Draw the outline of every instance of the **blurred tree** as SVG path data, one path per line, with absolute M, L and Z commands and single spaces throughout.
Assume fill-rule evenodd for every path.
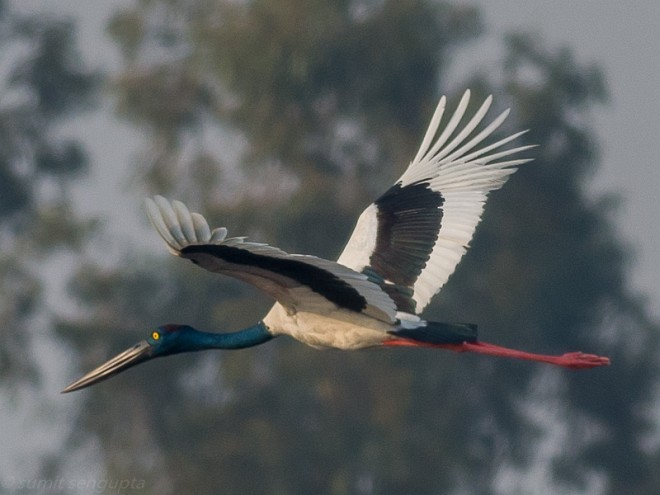
M 4 68 L 1 81 L 3 95 L 0 101 L 0 272 L 0 314 L 3 324 L 0 334 L 0 374 L 6 387 L 13 388 L 20 378 L 34 377 L 29 350 L 30 324 L 42 307 L 43 297 L 39 269 L 52 255 L 63 249 L 78 249 L 92 224 L 74 217 L 68 195 L 68 184 L 86 170 L 87 162 L 86 155 L 79 142 L 61 137 L 58 132 L 66 118 L 76 114 L 92 104 L 99 76 L 82 65 L 75 46 L 75 31 L 70 22 L 16 14 L 9 3 L 1 2 L 0 7 L 0 60 Z
M 438 318 L 478 322 L 489 339 L 547 352 L 579 347 L 614 357 L 612 369 L 572 374 L 539 366 L 428 351 L 407 352 L 323 353 L 283 340 L 254 350 L 169 358 L 92 389 L 81 415 L 78 442 L 89 432 L 98 437 L 112 478 L 131 478 L 139 471 L 150 493 L 525 493 L 529 488 L 517 479 L 536 462 L 545 466 L 552 491 L 603 488 L 602 493 L 652 493 L 657 479 L 644 438 L 650 431 L 648 408 L 656 374 L 657 337 L 642 308 L 626 288 L 624 251 L 611 228 L 611 205 L 587 198 L 583 183 L 598 161 L 587 111 L 606 97 L 599 70 L 577 63 L 568 50 L 547 51 L 534 39 L 515 35 L 508 40 L 503 81 L 478 73 L 469 85 L 478 92 L 508 93 L 517 121 L 509 125 L 533 129 L 526 139 L 539 144 L 536 163 L 524 167 L 492 201 L 471 251 L 429 314 Z M 412 157 L 449 70 L 452 55 L 482 32 L 480 18 L 474 8 L 421 0 L 348 1 L 257 0 L 250 2 L 151 0 L 116 15 L 108 28 L 125 54 L 125 72 L 114 82 L 120 113 L 146 133 L 148 144 L 135 174 L 145 189 L 178 197 L 209 214 L 214 223 L 288 249 L 331 257 L 338 253 L 361 209 L 387 187 Z M 71 288 L 88 311 L 80 320 L 61 322 L 60 329 L 81 352 L 84 370 L 144 334 L 151 325 L 174 320 L 204 328 L 234 329 L 261 317 L 269 303 L 242 285 L 219 279 L 179 262 L 135 257 L 119 269 L 84 266 Z M 554 444 L 559 433 L 563 444 L 542 458 L 540 445 Z
M 49 402 L 48 394 L 42 393 L 53 362 L 38 352 L 52 344 L 51 309 L 47 304 L 48 275 L 51 281 L 66 271 L 66 260 L 80 250 L 93 225 L 92 220 L 80 218 L 73 208 L 69 192 L 71 184 L 86 172 L 87 156 L 80 142 L 66 137 L 65 126 L 70 118 L 93 106 L 100 75 L 84 65 L 77 50 L 73 23 L 64 20 L 22 13 L 10 2 L 0 1 L 0 158 L 0 320 L 0 391 L 3 431 L 3 464 L 0 474 L 0 492 L 13 491 L 11 480 L 47 473 L 57 436 L 65 436 L 65 428 L 56 428 L 45 438 L 38 438 L 39 450 L 29 451 L 40 432 L 49 432 L 61 409 Z M 8 443 L 21 437 L 12 429 L 22 421 L 33 435 L 24 442 Z

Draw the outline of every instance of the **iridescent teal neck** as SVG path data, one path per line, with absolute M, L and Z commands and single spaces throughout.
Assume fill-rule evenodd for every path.
M 236 332 L 226 333 L 213 333 L 196 331 L 195 343 L 200 346 L 198 350 L 207 349 L 238 349 L 250 347 L 262 344 L 272 339 L 273 335 L 269 332 L 263 322 L 260 322 L 255 325 Z
M 161 337 L 157 342 L 150 341 L 154 348 L 154 357 L 186 352 L 214 349 L 223 349 L 230 350 L 246 348 L 262 344 L 275 337 L 267 329 L 262 321 L 255 325 L 236 332 L 224 333 L 203 332 L 188 326 L 167 326 L 161 327 Z

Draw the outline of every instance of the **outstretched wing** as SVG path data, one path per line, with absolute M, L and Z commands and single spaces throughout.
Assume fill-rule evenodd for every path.
M 319 313 L 338 307 L 365 314 L 386 322 L 394 322 L 396 309 L 394 302 L 378 285 L 368 280 L 367 276 L 337 263 L 312 256 L 287 253 L 277 248 L 264 244 L 249 242 L 242 237 L 227 238 L 227 231 L 224 227 L 211 230 L 203 215 L 191 213 L 183 203 L 176 201 L 170 202 L 159 195 L 152 199 L 146 199 L 146 205 L 149 219 L 173 254 L 185 258 L 210 271 L 226 275 L 249 283 L 270 295 L 291 312 L 304 311 Z
M 480 131 L 474 131 L 484 118 L 492 102 L 492 97 L 488 97 L 471 119 L 462 128 L 458 126 L 468 106 L 470 95 L 469 89 L 464 94 L 456 110 L 444 127 L 440 125 L 446 104 L 446 97 L 442 97 L 436 109 L 418 153 L 398 181 L 378 199 L 364 210 L 338 262 L 359 272 L 365 273 L 395 300 L 399 312 L 420 313 L 451 275 L 466 250 L 481 216 L 488 193 L 501 187 L 517 166 L 531 160 L 505 158 L 534 146 L 523 146 L 501 151 L 496 151 L 525 132 L 520 132 L 482 147 L 476 147 L 500 126 L 510 111 L 505 111 Z

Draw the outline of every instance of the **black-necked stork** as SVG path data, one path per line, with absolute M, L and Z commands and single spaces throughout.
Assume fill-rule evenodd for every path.
M 166 325 L 156 328 L 147 338 L 71 384 L 63 392 L 69 392 L 92 385 L 148 359 L 178 353 L 209 349 L 239 349 L 264 343 L 279 335 L 288 335 L 308 345 L 319 348 L 355 349 L 399 346 L 428 347 L 537 361 L 575 369 L 609 365 L 609 358 L 577 352 L 554 356 L 528 353 L 478 341 L 476 325 L 425 321 L 418 316 L 451 275 L 465 251 L 479 222 L 488 193 L 501 187 L 518 166 L 531 160 L 510 157 L 532 147 L 501 148 L 524 133 L 520 132 L 481 147 L 478 146 L 499 127 L 508 115 L 508 109 L 482 129 L 476 130 L 490 107 L 493 98 L 488 97 L 468 122 L 461 125 L 470 97 L 467 90 L 452 116 L 441 126 L 447 99 L 441 98 L 416 156 L 396 183 L 363 211 L 344 250 L 336 262 L 308 255 L 290 254 L 269 245 L 247 241 L 244 237 L 228 237 L 225 227 L 211 230 L 206 220 L 177 201 L 170 202 L 159 196 L 146 202 L 149 219 L 171 252 L 210 271 L 230 276 L 251 284 L 273 297 L 276 302 L 266 316 L 254 326 L 232 333 L 201 332 L 186 325 Z

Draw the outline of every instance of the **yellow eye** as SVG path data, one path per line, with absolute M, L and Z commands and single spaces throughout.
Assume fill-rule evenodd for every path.
M 152 334 L 153 341 L 154 340 L 158 340 L 160 338 L 160 334 L 158 332 L 154 331 Z

